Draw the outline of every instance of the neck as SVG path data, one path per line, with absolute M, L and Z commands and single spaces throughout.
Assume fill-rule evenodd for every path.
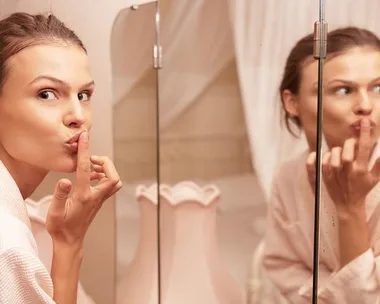
M 46 176 L 48 172 L 35 167 L 20 161 L 14 159 L 9 155 L 0 147 L 0 160 L 4 165 L 7 169 L 10 174 L 15 181 L 24 200 L 29 197 L 30 197 Z

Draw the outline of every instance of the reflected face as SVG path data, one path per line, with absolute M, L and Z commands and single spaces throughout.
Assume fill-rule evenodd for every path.
M 52 44 L 29 47 L 18 53 L 7 61 L 7 65 L 10 69 L 0 97 L 0 151 L 12 159 L 26 164 L 41 170 L 61 172 L 73 172 L 76 168 L 76 148 L 75 137 L 72 144 L 66 143 L 75 135 L 85 130 L 89 131 L 91 127 L 91 96 L 94 90 L 94 85 L 89 69 L 88 58 L 84 51 L 76 46 L 56 45 Z
M 366 117 L 372 121 L 372 136 L 374 145 L 380 134 L 380 52 L 369 48 L 354 48 L 325 62 L 323 78 L 324 89 L 323 96 L 323 130 L 326 141 L 330 148 L 337 146 L 342 146 L 345 140 L 352 137 L 358 137 L 360 133 L 360 129 L 357 124 L 361 118 Z M 317 112 L 317 90 L 318 62 L 314 60 L 303 68 L 301 84 L 299 93 L 297 97 L 298 112 L 302 125 L 310 144 L 315 147 Z

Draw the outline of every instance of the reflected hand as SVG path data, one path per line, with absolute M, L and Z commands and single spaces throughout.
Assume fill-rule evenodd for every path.
M 343 147 L 336 147 L 323 155 L 322 164 L 322 173 L 324 183 L 329 193 L 337 208 L 337 211 L 347 212 L 356 210 L 365 206 L 365 198 L 372 189 L 380 180 L 380 157 L 376 160 L 375 164 L 371 170 L 368 169 L 370 156 L 371 156 L 373 145 L 371 139 L 370 121 L 367 119 L 362 119 L 360 136 L 358 140 L 353 138 L 346 140 Z M 314 188 L 315 176 L 316 153 L 312 152 L 307 161 L 307 169 L 310 183 Z
M 104 201 L 121 189 L 122 185 L 118 174 L 112 162 L 106 157 L 93 156 L 89 158 L 89 151 L 88 134 L 84 131 L 80 137 L 79 141 L 75 188 L 70 196 L 72 184 L 69 180 L 65 179 L 60 180 L 56 185 L 51 205 L 48 212 L 47 221 L 47 229 L 54 241 L 58 241 L 65 244 L 82 244 L 87 230 L 101 207 Z M 95 186 L 91 186 L 91 180 L 99 180 Z M 93 166 L 93 172 L 90 166 Z

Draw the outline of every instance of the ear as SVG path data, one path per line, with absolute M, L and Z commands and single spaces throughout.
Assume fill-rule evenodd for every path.
M 282 97 L 284 104 L 285 109 L 286 111 L 290 116 L 297 117 L 299 116 L 299 104 L 296 95 L 291 92 L 288 90 L 284 90 L 282 93 Z

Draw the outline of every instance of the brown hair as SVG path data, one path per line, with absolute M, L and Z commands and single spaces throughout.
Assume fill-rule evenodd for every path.
M 287 59 L 283 76 L 279 89 L 283 109 L 285 114 L 284 119 L 289 132 L 296 137 L 298 136 L 291 127 L 292 124 L 296 126 L 299 132 L 301 131 L 302 125 L 298 117 L 290 116 L 288 112 L 286 111 L 282 94 L 284 90 L 288 90 L 292 93 L 296 95 L 299 93 L 303 66 L 306 60 L 312 58 L 313 52 L 313 34 L 309 34 L 297 42 L 291 51 Z M 327 38 L 327 55 L 326 60 L 333 58 L 355 47 L 363 47 L 367 46 L 380 51 L 380 40 L 375 34 L 368 30 L 355 27 L 345 27 L 329 32 Z
M 24 49 L 33 46 L 52 43 L 62 43 L 69 44 L 80 47 L 82 49 L 87 53 L 86 49 L 81 41 L 75 33 L 64 25 L 58 18 L 51 14 L 52 15 L 45 16 L 40 14 L 34 15 L 23 13 L 15 13 L 0 21 L 0 95 L 10 68 L 7 65 L 7 61 L 13 56 Z

